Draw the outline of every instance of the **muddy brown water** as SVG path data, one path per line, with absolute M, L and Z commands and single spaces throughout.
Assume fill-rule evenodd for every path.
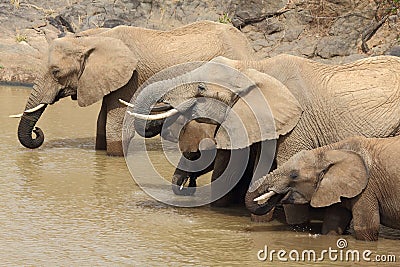
M 84 108 L 78 107 L 76 103 L 67 98 L 47 108 L 38 124 L 45 132 L 46 140 L 41 148 L 34 150 L 23 148 L 19 143 L 16 135 L 18 120 L 9 118 L 8 115 L 18 113 L 23 109 L 31 88 L 0 86 L 1 173 L 0 192 L 0 261 L 2 265 L 61 265 L 88 266 L 93 265 L 162 266 L 248 266 L 295 266 L 302 265 L 333 266 L 355 265 L 346 261 L 346 257 L 351 260 L 350 249 L 360 255 L 360 266 L 397 266 L 400 259 L 400 240 L 382 238 L 377 242 L 358 242 L 351 236 L 342 236 L 347 242 L 347 247 L 342 249 L 337 246 L 338 237 L 314 235 L 302 230 L 294 230 L 279 221 L 267 223 L 252 223 L 246 210 L 226 209 L 216 210 L 209 207 L 193 208 L 172 207 L 156 201 L 143 192 L 136 184 L 128 171 L 124 158 L 107 157 L 104 152 L 95 152 L 94 147 L 95 127 L 99 104 Z M 383 258 L 388 255 L 395 255 L 397 263 L 376 263 L 377 255 Z M 169 163 L 158 162 L 164 176 L 170 176 L 173 170 Z M 274 249 L 273 260 L 260 261 L 257 257 L 264 258 L 266 245 L 269 253 Z M 316 261 L 306 259 L 308 250 L 316 251 Z M 323 255 L 324 261 L 318 261 L 322 252 L 331 248 L 331 255 L 327 252 Z M 387 229 L 385 234 L 399 237 L 398 233 Z M 369 262 L 362 259 L 362 252 L 370 250 L 365 257 Z M 295 262 L 296 250 L 299 254 L 299 260 Z M 201 178 L 206 184 L 209 177 Z M 280 249 L 281 253 L 281 261 L 277 253 Z M 140 154 L 136 160 L 141 161 Z

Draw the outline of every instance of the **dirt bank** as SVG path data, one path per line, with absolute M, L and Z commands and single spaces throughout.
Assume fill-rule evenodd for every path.
M 0 0 L 0 81 L 29 83 L 33 82 L 39 66 L 41 66 L 47 46 L 45 34 L 50 38 L 55 38 L 64 32 L 78 32 L 89 28 L 104 27 L 112 27 L 123 24 L 158 29 L 168 29 L 186 24 L 198 20 L 206 19 L 223 23 L 231 23 L 242 30 L 251 41 L 256 52 L 262 57 L 271 56 L 281 53 L 289 53 L 328 62 L 346 62 L 368 56 L 382 54 L 394 46 L 399 45 L 400 21 L 399 11 L 386 0 L 379 1 L 329 0 L 316 1 L 306 0 L 271 0 L 267 1 L 257 0 L 204 1 L 194 0 L 185 1 L 181 0 L 121 0 L 117 1 L 95 0 L 69 0 L 51 1 L 35 0 L 28 1 L 8 0 Z

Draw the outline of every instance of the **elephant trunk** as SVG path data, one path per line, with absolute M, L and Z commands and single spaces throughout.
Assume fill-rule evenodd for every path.
M 246 194 L 245 199 L 245 204 L 247 208 L 252 214 L 259 215 L 264 215 L 270 211 L 284 198 L 285 194 L 276 193 L 276 192 L 267 190 L 269 189 L 265 182 L 268 176 L 263 178 L 262 178 L 257 181 L 251 186 Z M 265 201 L 257 200 L 261 198 L 265 198 Z
M 172 106 L 165 108 L 169 105 L 165 105 L 161 108 L 157 105 L 160 101 L 169 90 L 168 83 L 172 83 L 172 80 L 168 80 L 166 81 L 153 83 L 145 87 L 145 90 L 143 90 L 138 94 L 136 99 L 134 103 L 134 112 L 138 114 L 142 114 L 147 115 L 166 111 L 173 108 Z M 152 120 L 147 120 L 138 118 L 134 118 L 134 126 L 136 131 L 140 136 L 148 138 L 153 137 L 161 133 L 163 124 L 166 119 Z
M 28 114 L 24 114 L 21 118 L 18 128 L 18 138 L 21 144 L 26 147 L 32 149 L 40 147 L 44 141 L 44 134 L 41 129 L 35 126 L 40 117 L 46 108 L 44 107 L 36 111 Z M 36 137 L 34 138 L 32 137 L 32 133 L 35 133 Z
M 163 124 L 164 123 L 164 119 L 158 120 L 154 120 L 150 121 L 139 119 L 136 118 L 134 123 L 136 131 L 139 135 L 146 138 L 150 138 L 155 136 L 161 133 Z
M 21 118 L 18 127 L 18 138 L 21 144 L 26 147 L 32 149 L 40 147 L 44 141 L 44 134 L 41 129 L 35 126 L 45 109 L 49 101 L 43 98 L 40 92 L 42 92 L 43 86 L 47 85 L 53 87 L 55 86 L 54 80 L 53 80 L 45 75 L 45 76 L 40 79 L 37 79 L 30 95 L 27 102 L 25 109 L 26 110 L 34 109 L 40 105 L 46 103 L 46 105 L 33 112 L 27 113 L 26 111 Z M 53 95 L 57 94 L 55 90 L 54 93 L 47 96 L 54 102 L 54 97 Z M 32 137 L 32 133 L 35 133 L 35 138 Z

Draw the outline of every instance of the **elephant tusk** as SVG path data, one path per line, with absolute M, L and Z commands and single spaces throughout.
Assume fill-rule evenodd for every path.
M 23 113 L 19 113 L 21 114 L 11 115 L 8 116 L 11 118 L 19 118 L 23 116 Z
M 140 114 L 128 111 L 127 111 L 130 115 L 135 117 L 139 119 L 146 120 L 159 120 L 167 118 L 179 113 L 180 112 L 176 109 L 172 109 L 168 111 L 167 112 L 154 115 L 148 115 Z
M 187 182 L 189 178 L 190 177 L 186 177 L 181 186 L 180 185 L 180 189 L 181 191 L 184 187 L 184 186 Z
M 164 102 L 160 102 L 152 106 L 151 109 L 152 112 L 159 112 L 166 111 L 171 109 L 171 105 L 168 103 Z M 134 108 L 134 104 L 128 102 L 121 99 L 119 99 L 119 102 L 129 107 Z M 165 106 L 159 106 L 159 104 L 163 104 Z
M 38 110 L 39 110 L 45 106 L 45 104 L 39 104 L 39 105 L 31 109 L 23 111 L 25 112 L 23 113 L 32 113 Z
M 134 108 L 134 105 L 128 102 L 121 99 L 119 99 L 119 102 L 129 107 Z
M 39 104 L 39 105 L 31 109 L 26 110 L 22 113 L 14 115 L 9 115 L 10 118 L 18 118 L 22 117 L 24 113 L 26 113 L 32 113 L 38 110 L 39 110 L 45 106 L 45 104 Z
M 261 205 L 268 201 L 272 196 L 276 194 L 274 191 L 270 191 L 254 199 L 253 201 L 259 203 L 257 204 Z

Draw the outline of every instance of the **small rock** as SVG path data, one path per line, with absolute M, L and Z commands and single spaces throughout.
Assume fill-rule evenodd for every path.
M 294 26 L 296 27 L 291 27 L 285 31 L 284 41 L 291 42 L 299 38 L 300 34 L 303 32 L 304 28 L 304 26 Z
M 400 57 L 400 46 L 398 45 L 393 46 L 392 48 L 385 52 L 386 56 L 387 55 L 397 56 Z
M 127 22 L 120 19 L 108 19 L 104 21 L 103 26 L 105 28 L 113 28 L 120 25 L 125 25 L 129 24 Z
M 299 52 L 304 56 L 305 56 L 308 58 L 312 58 L 315 54 L 317 44 L 317 40 L 315 38 L 311 38 L 307 37 L 309 38 L 303 38 L 299 39 L 297 43 Z
M 279 32 L 283 31 L 285 29 L 285 25 L 283 23 L 279 22 L 272 22 L 267 20 L 265 24 L 264 22 L 263 29 L 264 27 L 264 33 L 268 35 Z
M 38 29 L 46 26 L 47 24 L 45 20 L 43 19 L 36 19 L 38 20 L 34 20 L 31 25 L 31 28 L 36 29 Z
M 396 23 L 399 18 L 398 15 L 392 15 L 388 17 L 388 21 L 391 23 Z
M 341 36 L 326 36 L 328 37 L 324 37 L 318 42 L 316 50 L 316 54 L 321 57 L 324 58 L 330 58 L 336 56 L 347 56 L 351 54 L 355 50 L 355 46 L 354 41 L 353 41 L 349 38 L 345 38 Z

